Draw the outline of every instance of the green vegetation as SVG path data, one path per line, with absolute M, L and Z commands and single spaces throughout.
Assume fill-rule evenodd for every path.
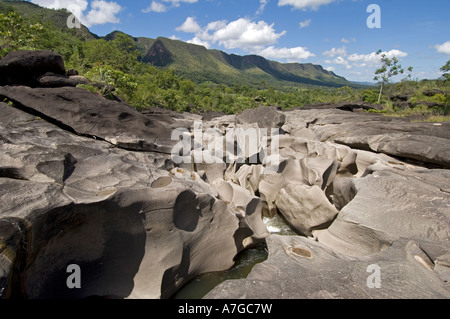
M 59 53 L 64 57 L 67 69 L 76 69 L 82 75 L 90 79 L 95 84 L 80 86 L 109 98 L 114 98 L 113 93 L 136 108 L 162 107 L 180 112 L 196 112 L 219 111 L 232 114 L 261 105 L 276 106 L 287 109 L 308 104 L 364 101 L 370 103 L 377 103 L 380 94 L 376 88 L 356 86 L 316 65 L 282 64 L 254 56 L 241 57 L 172 40 L 160 38 L 156 40 L 144 38 L 133 38 L 117 31 L 104 38 L 98 38 L 86 29 L 68 29 L 66 23 L 69 13 L 65 10 L 42 9 L 28 2 L 15 1 L 11 2 L 0 1 L 0 58 L 12 50 L 49 50 Z M 432 81 L 406 81 L 396 84 L 384 83 L 384 94 L 379 102 L 385 106 L 382 113 L 389 116 L 420 116 L 437 120 L 447 119 L 449 114 L 449 99 L 450 83 L 447 72 L 443 79 Z M 169 62 L 169 66 L 155 66 L 150 53 L 152 49 L 168 50 L 157 60 L 162 64 Z M 408 103 L 414 107 L 400 108 L 394 99 L 397 94 L 406 94 Z M 313 85 L 313 83 L 334 83 L 336 87 Z M 227 82 L 217 80 L 224 74 L 228 74 Z M 440 90 L 435 94 L 424 94 L 431 90 Z M 449 70 L 448 64 L 442 68 L 444 72 Z
M 440 69 L 442 72 L 446 72 L 443 75 L 442 79 L 445 81 L 450 81 L 450 60 L 448 61 L 447 61 L 446 65 L 445 65 Z
M 381 97 L 383 92 L 383 88 L 389 83 L 391 78 L 396 76 L 400 74 L 404 74 L 405 70 L 402 67 L 397 57 L 389 58 L 387 56 L 384 52 L 383 54 L 381 49 L 377 53 L 381 58 L 382 66 L 375 71 L 376 76 L 374 78 L 375 81 L 379 81 L 380 85 L 380 90 L 378 99 L 378 103 L 382 102 L 381 101 Z M 410 66 L 407 70 L 410 72 L 414 69 Z
M 385 93 L 380 104 L 384 106 L 382 111 L 373 111 L 387 116 L 400 117 L 406 117 L 411 119 L 411 121 L 430 121 L 435 122 L 450 121 L 450 83 L 439 78 L 438 80 L 404 81 L 386 86 Z M 376 90 L 366 91 L 366 95 L 372 101 L 366 101 L 371 103 L 377 94 Z M 403 101 L 398 101 L 400 97 Z

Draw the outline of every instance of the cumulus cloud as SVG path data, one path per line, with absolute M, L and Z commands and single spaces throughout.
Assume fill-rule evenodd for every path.
M 442 44 L 438 44 L 434 46 L 437 52 L 442 53 L 449 55 L 450 55 L 450 41 L 448 41 Z
M 207 43 L 208 48 L 212 44 L 216 43 L 228 49 L 233 49 L 237 48 L 244 49 L 248 51 L 262 50 L 266 46 L 274 44 L 282 36 L 286 33 L 285 31 L 277 33 L 274 28 L 274 24 L 270 25 L 263 21 L 255 22 L 245 18 L 241 18 L 231 22 L 221 20 L 211 22 L 205 28 L 200 27 L 193 17 L 188 17 L 184 23 L 177 30 L 196 34 L 192 41 L 199 43 Z
M 346 67 L 344 68 L 348 70 L 354 68 L 372 68 L 380 66 L 381 60 L 380 55 L 374 52 L 367 54 L 360 54 L 354 53 L 349 55 L 345 46 L 341 48 L 333 48 L 330 50 L 322 52 L 322 55 L 332 59 L 328 59 L 324 61 L 327 64 L 335 65 L 329 67 L 335 68 L 334 66 Z M 382 52 L 383 55 L 384 53 L 387 57 L 392 59 L 393 57 L 400 58 L 408 56 L 408 53 L 393 49 L 389 51 Z
M 88 26 L 101 24 L 112 23 L 119 23 L 120 21 L 116 15 L 121 11 L 121 6 L 114 2 L 110 2 L 102 0 L 95 0 L 91 2 L 91 9 L 86 16 L 84 20 Z
M 284 6 L 289 5 L 296 9 L 300 9 L 305 11 L 309 9 L 317 11 L 318 10 L 320 6 L 328 4 L 332 2 L 334 2 L 334 0 L 279 0 L 278 5 L 279 6 Z
M 287 32 L 285 31 L 278 33 L 274 30 L 274 24 L 270 25 L 263 21 L 255 22 L 242 18 L 231 22 L 223 28 L 216 30 L 212 36 L 213 41 L 216 42 L 228 49 L 241 48 L 249 49 L 254 48 L 262 47 L 273 44 L 282 36 Z
M 268 59 L 284 59 L 291 63 L 296 62 L 300 62 L 311 57 L 315 57 L 315 54 L 311 53 L 308 49 L 304 47 L 284 48 L 275 48 L 274 46 L 270 46 L 260 51 L 258 54 Z
M 188 17 L 183 24 L 175 29 L 178 31 L 193 33 L 194 37 L 186 42 L 204 46 L 210 49 L 215 43 L 227 49 L 241 49 L 249 53 L 260 55 L 269 59 L 282 60 L 286 60 L 289 62 L 298 62 L 316 56 L 306 48 L 302 47 L 286 48 L 276 48 L 274 45 L 280 37 L 286 34 L 286 31 L 277 32 L 274 27 L 274 24 L 269 24 L 264 21 L 253 21 L 247 18 L 241 18 L 237 20 L 229 22 L 224 20 L 213 21 L 202 27 L 193 17 Z
M 196 19 L 192 17 L 188 17 L 186 20 L 180 27 L 176 28 L 176 31 L 180 31 L 188 33 L 196 33 L 202 30 L 200 26 L 195 20 Z
M 164 4 L 154 1 L 152 1 L 150 5 L 146 8 L 141 11 L 144 13 L 155 12 L 159 13 L 168 11 L 167 10 L 167 8 Z
M 309 19 L 304 21 L 303 21 L 299 23 L 300 28 L 304 28 L 310 26 L 310 25 L 312 21 L 313 20 Z
M 43 7 L 53 9 L 66 9 L 71 12 L 85 25 L 89 27 L 95 25 L 110 23 L 119 23 L 120 21 L 117 15 L 122 9 L 120 5 L 113 1 L 97 0 L 92 0 L 90 3 L 90 8 L 88 11 L 89 1 L 85 0 L 31 0 L 31 2 Z
M 353 54 L 348 57 L 348 61 L 349 60 L 353 62 L 358 62 L 372 64 L 379 64 L 380 62 L 380 56 L 375 52 L 373 52 L 369 54 Z M 386 56 L 387 57 L 391 59 L 395 57 L 400 58 L 408 56 L 408 53 L 399 50 L 393 49 L 395 50 L 381 52 L 383 53 L 380 54 L 385 54 Z
M 206 41 L 204 41 L 197 37 L 195 37 L 192 39 L 187 41 L 187 43 L 189 43 L 202 46 L 206 47 L 208 50 L 210 47 L 210 43 Z
M 348 55 L 347 54 L 347 50 L 346 47 L 342 47 L 342 48 L 335 49 L 337 48 L 332 48 L 332 49 L 328 51 L 324 51 L 322 54 L 327 57 L 344 56 Z

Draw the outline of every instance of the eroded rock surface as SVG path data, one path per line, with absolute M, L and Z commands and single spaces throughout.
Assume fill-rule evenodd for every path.
M 327 105 L 284 112 L 266 107 L 246 111 L 238 115 L 207 114 L 199 115 L 155 109 L 140 113 L 125 103 L 108 100 L 72 85 L 84 79 L 66 75 L 59 56 L 46 52 L 24 52 L 0 61 L 1 77 L 0 97 L 8 102 L 0 105 L 0 298 L 78 298 L 95 297 L 128 298 L 168 298 L 197 275 L 229 269 L 238 253 L 256 243 L 267 241 L 269 260 L 257 265 L 246 279 L 224 282 L 208 294 L 210 298 L 449 298 L 450 178 L 449 123 L 415 123 L 362 112 L 377 106 L 361 104 Z M 270 234 L 266 225 L 273 218 L 286 221 L 299 236 L 281 236 Z M 67 267 L 74 263 L 82 268 L 82 289 L 69 289 Z M 179 137 L 188 141 L 180 154 L 171 154 L 175 143 L 172 134 L 178 128 L 182 133 Z M 14 77 L 9 68 L 16 63 L 19 68 L 32 68 L 31 77 Z M 23 58 L 31 55 L 29 66 Z
M 95 296 L 142 298 L 168 298 L 184 284 L 201 273 L 229 269 L 233 264 L 233 258 L 246 246 L 246 238 L 253 235 L 251 222 L 240 226 L 240 212 L 232 210 L 226 202 L 217 198 L 215 190 L 195 173 L 175 168 L 168 155 L 127 151 L 113 146 L 106 142 L 72 134 L 39 118 L 0 102 L 0 134 L 1 138 L 0 193 L 0 240 L 1 280 L 4 296 L 21 295 L 30 298 L 79 298 Z M 83 271 L 83 289 L 68 290 L 66 267 L 71 264 L 78 264 Z M 23 287 L 19 292 L 20 286 L 10 284 L 18 279 Z

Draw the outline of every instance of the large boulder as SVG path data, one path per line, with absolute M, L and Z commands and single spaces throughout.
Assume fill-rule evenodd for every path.
M 139 151 L 151 151 L 170 154 L 175 141 L 171 140 L 172 131 L 165 125 L 150 116 L 145 116 L 138 112 L 128 104 L 107 100 L 98 95 L 80 88 L 65 87 L 59 88 L 32 88 L 21 86 L 0 87 L 0 97 L 9 99 L 25 110 L 30 111 L 60 126 L 86 136 L 92 136 L 109 142 L 121 148 Z
M 401 166 L 390 168 L 374 165 L 368 171 L 366 177 L 357 179 L 345 178 L 334 184 L 334 201 L 342 208 L 336 220 L 328 229 L 315 232 L 317 240 L 339 252 L 354 256 L 364 256 L 376 253 L 388 247 L 395 241 L 401 238 L 408 238 L 425 247 L 430 246 L 446 247 L 450 236 L 450 195 L 448 182 L 450 175 L 449 170 L 437 170 L 417 169 L 411 170 Z
M 65 75 L 65 68 L 63 59 L 61 55 L 48 51 L 14 51 L 9 53 L 0 60 L 0 85 L 5 85 L 20 84 L 36 86 L 38 83 L 36 79 L 48 72 L 51 72 L 60 75 Z

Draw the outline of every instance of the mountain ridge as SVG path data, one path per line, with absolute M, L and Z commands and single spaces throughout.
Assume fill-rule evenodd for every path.
M 255 55 L 242 55 L 231 54 L 215 49 L 207 49 L 206 47 L 181 41 L 160 37 L 153 39 L 140 37 L 142 38 L 133 38 L 144 56 L 143 61 L 158 67 L 168 68 L 172 69 L 177 73 L 198 83 L 207 81 L 231 85 L 239 83 L 244 84 L 248 83 L 252 86 L 271 85 L 277 86 L 304 85 L 334 87 L 351 86 L 355 87 L 359 86 L 332 72 L 325 70 L 322 66 L 309 63 L 284 63 L 269 60 L 261 56 Z M 151 41 L 151 47 L 146 53 L 142 41 Z M 111 33 L 104 38 L 111 39 Z

